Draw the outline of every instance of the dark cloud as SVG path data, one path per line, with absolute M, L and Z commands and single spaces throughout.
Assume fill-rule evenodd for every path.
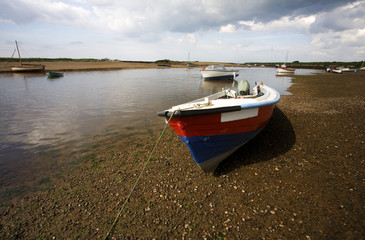
M 207 2 L 195 3 L 201 7 L 192 7 L 188 4 L 184 6 L 179 7 L 178 11 L 173 11 L 168 4 L 165 6 L 166 13 L 162 23 L 168 30 L 176 32 L 193 32 L 197 30 L 201 30 L 215 28 L 231 23 L 235 23 L 242 20 L 245 21 L 249 21 L 253 20 L 256 22 L 266 23 L 287 16 L 291 17 L 311 15 L 331 11 L 334 9 L 357 1 L 351 0 L 319 0 L 288 0 L 274 1 L 270 0 L 260 1 L 261 0 L 245 1 L 232 0 L 224 1 L 219 0 L 217 1 L 209 1 L 209 5 Z
M 361 29 L 365 27 L 365 1 L 362 1 L 355 4 L 350 4 L 341 8 L 335 9 L 333 11 L 329 11 L 321 14 L 317 17 L 315 22 L 311 26 L 310 31 L 313 33 L 318 33 L 325 32 L 329 31 L 338 32 L 344 31 L 350 29 Z
M 364 16 L 364 1 L 344 0 L 248 0 L 216 0 L 202 1 L 192 0 L 170 1 L 160 0 L 118 1 L 93 0 L 83 3 L 76 1 L 50 1 L 42 0 L 36 4 L 29 0 L 2 0 L 0 4 L 0 19 L 22 24 L 36 21 L 73 25 L 80 24 L 84 26 L 92 22 L 107 25 L 112 21 L 112 25 L 120 20 L 131 23 L 128 27 L 120 23 L 120 31 L 129 34 L 138 34 L 142 32 L 153 32 L 157 33 L 166 31 L 182 33 L 188 33 L 207 30 L 217 29 L 228 24 L 236 24 L 240 21 L 253 21 L 265 24 L 274 20 L 278 20 L 285 16 L 293 18 L 300 16 L 318 15 L 318 19 L 310 30 L 314 32 L 322 31 L 326 29 L 341 30 L 351 27 L 357 27 L 358 23 L 350 21 L 355 18 Z M 360 2 L 358 9 L 352 10 L 345 13 L 346 21 L 341 21 L 335 10 L 342 6 Z M 99 20 L 95 11 L 104 13 Z M 133 17 L 137 15 L 144 18 L 140 20 Z
M 66 4 L 66 3 L 59 1 L 53 1 L 41 0 L 37 1 L 27 0 L 6 0 L 4 1 L 0 1 L 0 19 L 18 24 L 23 24 L 36 22 L 45 23 L 58 23 L 75 24 L 78 19 L 85 18 L 89 11 L 80 7 Z

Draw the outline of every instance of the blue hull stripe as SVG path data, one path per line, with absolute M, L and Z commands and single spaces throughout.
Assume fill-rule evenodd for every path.
M 277 97 L 276 98 L 270 101 L 258 102 L 251 103 L 239 105 L 241 106 L 241 109 L 258 108 L 267 106 L 276 104 L 280 99 L 280 95 L 275 89 L 271 89 L 276 93 Z
M 235 134 L 221 135 L 206 136 L 186 137 L 179 136 L 183 142 L 184 142 L 190 150 L 193 157 L 196 163 L 202 163 L 211 159 L 227 152 L 239 146 L 248 141 L 258 134 L 262 129 L 260 129 L 255 131 Z
M 205 77 L 203 78 L 208 80 L 211 79 L 211 80 L 214 79 L 231 79 L 235 77 L 232 75 L 222 75 L 224 76 L 219 76 L 209 77 Z M 238 76 L 237 74 L 236 76 Z

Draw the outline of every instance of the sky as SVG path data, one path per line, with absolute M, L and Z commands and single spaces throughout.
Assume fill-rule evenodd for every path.
M 298 61 L 302 62 L 323 61 L 365 61 L 365 0 L 57 0 L 0 0 L 0 57 L 11 57 L 15 48 L 15 39 L 20 44 L 22 57 L 61 58 L 104 58 L 135 61 L 154 61 L 162 59 L 181 61 L 195 61 L 230 62 L 238 63 L 251 62 L 286 62 Z

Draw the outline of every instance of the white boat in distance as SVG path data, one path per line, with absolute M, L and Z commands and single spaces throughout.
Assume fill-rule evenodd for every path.
M 339 69 L 332 69 L 331 71 L 334 73 L 342 73 L 342 69 L 341 68 Z
M 13 66 L 11 67 L 11 71 L 16 72 L 33 72 L 44 71 L 45 69 L 45 65 L 39 64 L 28 64 L 22 63 L 22 61 L 18 45 L 17 41 L 15 41 L 16 45 L 16 49 L 18 53 L 19 58 L 20 66 Z
M 286 58 L 286 59 L 285 63 L 280 66 L 277 66 L 276 69 L 277 73 L 280 74 L 290 73 L 290 74 L 295 72 L 295 68 L 287 68 L 286 65 L 288 59 L 288 55 L 289 51 L 287 51 Z
M 239 75 L 239 70 L 227 70 L 224 65 L 211 65 L 201 69 L 201 73 L 203 78 L 206 79 L 232 79 Z
M 293 73 L 295 72 L 295 68 L 287 68 L 285 64 L 282 65 L 277 67 L 276 68 L 277 73 Z

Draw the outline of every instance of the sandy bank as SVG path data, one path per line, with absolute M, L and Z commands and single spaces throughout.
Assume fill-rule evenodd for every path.
M 41 64 L 46 66 L 46 71 L 82 71 L 105 70 L 131 69 L 164 68 L 169 68 L 165 66 L 160 66 L 156 63 L 131 62 L 110 62 L 104 61 L 96 62 L 79 62 L 73 61 L 71 62 L 32 62 L 32 64 Z M 14 63 L 10 63 L 0 62 L 0 72 L 10 72 L 10 66 L 15 66 L 20 64 Z M 209 65 L 214 64 L 220 64 L 220 63 L 204 62 L 194 62 L 195 66 L 193 67 L 200 67 Z M 186 63 L 179 64 L 171 64 L 170 68 L 183 68 L 187 68 Z M 233 64 L 222 63 L 223 64 L 228 67 L 233 66 L 238 66 Z

